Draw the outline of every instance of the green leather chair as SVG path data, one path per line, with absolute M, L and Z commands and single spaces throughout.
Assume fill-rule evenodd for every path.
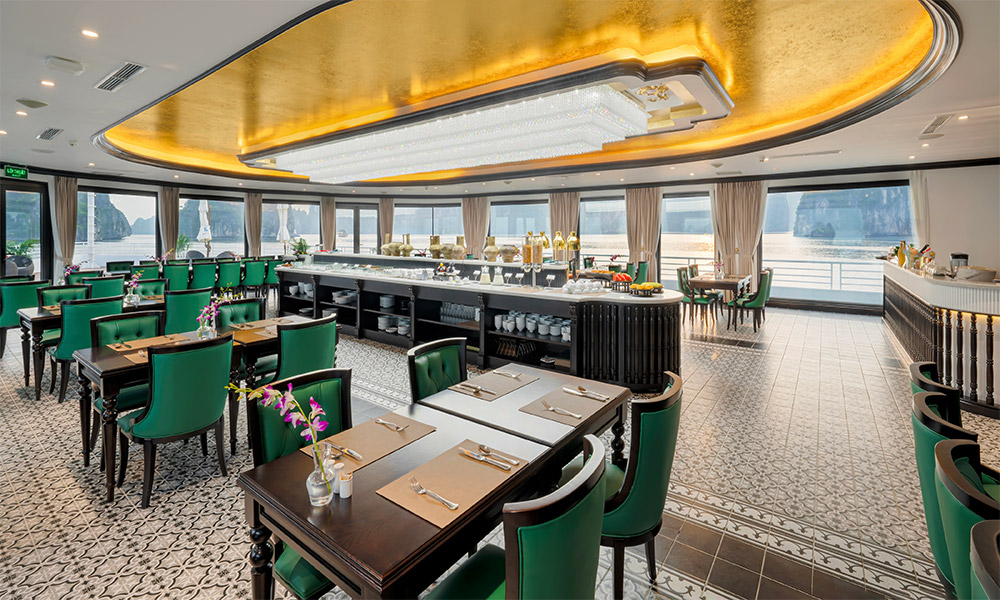
M 145 265 L 133 266 L 129 269 L 132 276 L 133 276 L 137 273 L 141 273 L 139 279 L 141 280 L 160 279 L 159 267 L 155 264 L 151 265 Z
M 234 290 L 240 285 L 241 275 L 241 264 L 231 259 L 229 260 L 217 260 L 218 274 L 218 279 L 216 285 L 217 290 L 229 289 Z
M 81 270 L 71 273 L 64 278 L 67 285 L 76 285 L 84 283 L 82 279 L 89 278 L 100 277 L 103 275 L 103 271 L 99 269 L 94 270 Z
M 226 302 L 219 306 L 219 314 L 216 321 L 216 325 L 219 329 L 230 327 L 235 324 L 239 324 L 256 321 L 263 319 L 265 314 L 263 302 L 263 298 L 248 298 Z
M 443 339 L 423 344 L 410 349 L 407 353 L 408 370 L 412 401 L 415 402 L 463 381 L 467 380 L 466 346 L 467 339 L 457 337 Z
M 22 275 L 15 275 L 13 276 L 0 276 L 0 283 L 10 283 L 32 281 L 34 276 Z
M 274 382 L 273 389 L 285 391 L 290 383 L 298 401 L 314 398 L 325 410 L 328 427 L 318 436 L 323 439 L 352 427 L 352 418 L 350 394 L 351 384 L 351 369 L 326 369 L 295 376 Z M 307 443 L 299 432 L 288 426 L 279 412 L 271 408 L 261 407 L 255 400 L 247 403 L 248 424 L 254 468 L 303 448 Z M 321 597 L 333 588 L 333 584 L 294 550 L 278 542 L 275 546 L 275 557 L 273 563 L 273 573 L 298 599 L 312 599 Z
M 59 403 L 64 402 L 68 382 L 70 365 L 74 363 L 73 353 L 77 350 L 91 347 L 90 319 L 122 313 L 122 296 L 117 297 L 74 300 L 65 300 L 61 302 L 60 328 L 61 334 L 58 344 L 48 349 L 53 363 L 53 372 L 52 385 L 55 385 L 55 363 L 60 365 Z
M 16 312 L 22 308 L 29 308 L 37 306 L 38 296 L 37 289 L 50 287 L 51 282 L 47 280 L 38 281 L 24 280 L 14 280 L 15 278 L 5 278 L 0 281 L 0 358 L 2 358 L 6 347 L 6 338 L 8 330 L 20 326 L 20 319 Z M 58 331 L 53 336 L 58 339 Z
M 958 398 L 935 392 L 921 392 L 914 395 L 911 415 L 917 468 L 929 540 L 938 577 L 949 594 L 954 594 L 954 582 L 935 484 L 935 462 L 934 447 L 939 441 L 951 439 L 978 441 L 978 435 L 961 427 L 961 417 Z
M 180 264 L 173 264 L 178 261 L 169 261 L 163 268 L 163 277 L 167 282 L 167 289 L 171 291 L 186 290 L 189 286 L 190 268 L 187 261 L 181 261 Z
M 739 311 L 742 320 L 742 315 L 745 310 L 753 310 L 753 328 L 755 333 L 762 321 L 766 304 L 770 296 L 770 292 L 771 282 L 773 278 L 773 270 L 767 269 L 762 272 L 760 286 L 757 292 L 745 298 L 738 298 L 731 301 Z
M 654 540 L 662 525 L 662 518 L 679 428 L 682 394 L 682 381 L 677 374 L 666 372 L 667 388 L 663 394 L 649 399 L 632 398 L 631 407 L 631 438 L 627 463 L 623 466 L 607 463 L 606 468 L 606 489 L 601 545 L 613 548 L 613 572 L 614 598 L 619 599 L 623 597 L 624 575 L 624 554 L 627 547 L 645 544 L 650 581 L 656 581 L 656 561 Z M 579 457 L 564 468 L 562 481 L 566 481 L 580 471 L 583 464 L 583 457 Z
M 972 563 L 971 580 L 972 588 L 971 599 L 976 600 L 994 600 L 1000 597 L 1000 520 L 991 520 L 978 523 L 971 528 L 971 554 L 970 558 Z
M 282 265 L 285 261 L 279 258 L 280 259 L 268 259 L 267 262 L 265 278 L 265 284 L 270 288 L 279 284 L 278 274 L 276 270 L 277 267 Z
M 164 335 L 165 311 L 134 311 L 127 313 L 116 314 L 90 319 L 91 347 L 97 347 Z M 95 446 L 104 410 L 103 398 L 96 393 L 89 408 L 81 398 L 81 427 L 83 447 L 84 465 L 89 465 L 89 457 Z M 145 405 L 148 395 L 148 383 L 124 388 L 116 398 L 116 408 L 120 415 L 140 408 Z M 89 440 L 87 435 L 90 431 Z
M 636 273 L 633 278 L 635 283 L 646 283 L 648 276 L 648 262 L 643 261 L 638 263 Z
M 170 259 L 166 261 L 166 265 L 181 265 L 190 266 L 192 260 L 185 258 L 181 259 Z
M 80 285 L 57 285 L 37 288 L 36 292 L 37 296 L 37 305 L 39 309 L 45 306 L 56 305 L 63 301 L 86 299 L 91 298 L 91 288 L 86 285 L 78 284 Z
M 961 414 L 957 404 L 961 397 L 961 392 L 956 388 L 943 384 L 936 363 L 929 361 L 919 361 L 910 364 L 909 369 L 911 381 L 911 388 L 913 395 L 922 392 L 937 392 L 956 399 L 954 411 L 949 404 L 949 412 L 940 416 L 953 424 L 961 426 Z
M 122 485 L 127 467 L 129 442 L 142 443 L 144 454 L 144 469 L 141 508 L 148 508 L 150 501 L 155 461 L 156 445 L 201 436 L 203 454 L 207 455 L 206 439 L 202 434 L 214 429 L 217 458 L 223 476 L 227 474 L 223 450 L 223 415 L 228 394 L 225 387 L 229 382 L 233 343 L 230 334 L 212 339 L 195 341 L 167 346 L 155 346 L 148 348 L 149 398 L 141 410 L 122 416 L 118 420 L 121 460 L 117 485 Z
M 160 263 L 158 260 L 154 259 L 142 259 L 138 261 L 140 266 L 146 266 L 159 265 Z
M 630 276 L 635 282 L 636 269 L 636 265 L 632 263 L 626 264 L 626 274 Z
M 337 331 L 336 315 L 329 317 L 298 323 L 277 326 L 279 349 L 278 357 L 266 357 L 258 361 L 252 373 L 248 373 L 248 377 L 255 380 L 257 371 L 267 373 L 273 363 L 274 376 L 265 376 L 255 384 L 251 384 L 252 387 L 263 385 L 272 380 L 278 380 L 313 371 L 334 368 L 336 355 Z
M 166 319 L 164 330 L 166 334 L 180 333 L 196 330 L 198 326 L 197 319 L 203 308 L 211 302 L 211 288 L 193 289 L 181 291 L 168 291 L 164 292 Z
M 216 285 L 217 273 L 217 266 L 214 260 L 209 259 L 205 260 L 196 260 L 192 261 L 191 274 L 191 280 L 189 286 L 190 289 L 214 289 Z
M 971 528 L 980 521 L 996 519 L 1000 512 L 1000 473 L 980 463 L 980 445 L 967 440 L 944 440 L 935 445 L 935 481 L 943 527 L 957 599 L 971 598 L 972 592 L 971 571 Z
M 91 286 L 91 298 L 101 298 L 124 295 L 124 275 L 116 275 L 118 276 L 95 277 L 82 279 L 82 284 Z
M 167 279 L 141 279 L 137 282 L 136 293 L 141 297 L 159 296 L 164 294 L 167 288 Z
M 678 267 L 677 272 L 678 289 L 682 296 L 682 304 L 687 307 L 692 324 L 694 321 L 695 314 L 699 309 L 704 320 L 707 307 L 713 302 L 710 298 L 694 292 L 689 285 L 689 267 Z
M 240 282 L 240 286 L 246 293 L 249 289 L 253 289 L 257 295 L 260 295 L 261 291 L 265 284 L 267 260 L 247 260 L 243 262 L 243 274 Z
M 105 272 L 109 274 L 131 274 L 130 271 L 134 263 L 130 260 L 126 261 L 109 261 L 106 263 Z
M 462 564 L 427 595 L 426 599 L 563 598 L 594 598 L 605 493 L 605 448 L 602 442 L 591 434 L 584 437 L 584 451 L 590 457 L 575 476 L 550 494 L 536 499 L 503 505 L 503 517 L 505 549 L 490 545 L 485 546 Z

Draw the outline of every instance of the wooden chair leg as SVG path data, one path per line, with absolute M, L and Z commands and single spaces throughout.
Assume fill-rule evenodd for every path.
M 227 475 L 223 446 L 224 446 L 223 439 L 223 433 L 224 429 L 223 424 L 223 420 L 221 416 L 215 427 L 215 442 L 218 462 L 223 476 Z
M 90 444 L 91 414 L 92 408 L 88 405 L 91 404 L 82 397 L 79 402 L 82 445 L 84 466 L 89 466 Z
M 624 546 L 616 545 L 613 546 L 613 596 L 615 600 L 622 600 L 624 595 L 623 591 L 624 567 Z
M 57 380 L 57 371 L 56 362 L 54 358 L 50 358 L 50 369 L 51 373 L 49 394 L 51 395 L 54 392 Z
M 6 341 L 7 333 L 8 329 L 4 327 L 5 328 L 0 328 L 0 359 L 2 359 L 5 351 L 6 345 Z
M 90 451 L 91 453 L 96 446 L 100 431 L 101 423 L 101 419 L 97 418 L 99 415 L 92 414 L 92 422 L 90 434 Z
M 61 363 L 60 376 L 60 385 L 58 403 L 64 403 L 69 379 L 71 362 L 69 361 L 64 361 Z
M 150 440 L 143 440 L 144 462 L 143 486 L 141 504 L 141 508 L 149 508 L 155 465 L 155 457 L 156 453 L 155 446 Z
M 120 433 L 119 437 L 120 447 L 120 456 L 119 471 L 117 485 L 120 488 L 123 484 L 127 467 L 128 453 L 130 443 L 128 439 L 125 435 Z
M 207 456 L 208 454 L 207 437 L 207 433 L 202 433 L 200 436 L 202 450 L 203 456 Z
M 646 542 L 646 551 L 647 563 L 650 580 L 652 582 L 656 582 L 656 571 L 655 548 L 655 540 L 650 540 Z
M 236 455 L 237 441 L 237 431 L 239 408 L 239 399 L 231 396 L 228 401 L 229 405 L 230 450 L 232 455 Z

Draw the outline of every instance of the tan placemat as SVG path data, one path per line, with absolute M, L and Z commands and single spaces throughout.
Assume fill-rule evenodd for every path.
M 396 480 L 377 490 L 377 494 L 433 524 L 442 528 L 457 518 L 525 465 L 526 461 L 499 448 L 493 449 L 503 455 L 520 461 L 520 465 L 511 467 L 511 471 L 504 471 L 491 465 L 470 459 L 460 452 L 460 446 L 477 453 L 479 444 L 467 439 L 459 444 Z M 456 510 L 451 510 L 426 494 L 420 496 L 410 488 L 409 477 L 415 478 L 424 488 L 432 490 L 444 498 L 459 505 Z
M 321 444 L 328 441 L 356 452 L 362 456 L 362 460 L 357 460 L 345 454 L 337 460 L 344 463 L 345 471 L 352 472 L 358 470 L 434 431 L 436 427 L 390 412 L 384 419 L 402 427 L 407 427 L 403 431 L 397 432 L 372 420 L 326 438 Z M 311 457 L 312 445 L 300 449 Z
M 148 356 L 145 350 L 140 350 L 137 352 L 132 352 L 123 354 L 123 357 L 135 364 L 146 364 L 148 361 Z
M 276 326 L 271 326 L 260 329 L 234 331 L 234 340 L 239 343 L 251 343 L 275 338 L 278 336 Z
M 494 372 L 488 372 L 463 382 L 480 386 L 485 390 L 490 390 L 477 393 L 459 384 L 449 387 L 448 389 L 480 400 L 493 401 L 511 392 L 521 388 L 538 379 L 538 377 L 528 375 L 523 373 L 516 379 L 500 375 Z M 500 370 L 515 373 L 521 373 L 515 368 L 504 367 Z
M 275 318 L 272 318 L 231 325 L 231 329 L 239 331 L 247 331 L 265 328 L 269 326 L 281 324 L 291 323 L 291 321 L 284 318 L 279 317 Z
M 164 299 L 164 295 L 160 294 L 156 295 L 141 296 L 144 300 L 157 301 L 163 301 Z
M 46 305 L 41 308 L 51 313 L 56 314 L 61 314 L 61 305 Z
M 564 392 L 561 388 L 549 393 L 519 409 L 520 411 L 568 425 L 575 426 L 583 422 L 603 406 L 606 402 L 578 396 Z M 580 419 L 548 410 L 542 405 L 543 400 L 555 408 L 560 408 L 581 415 Z
M 179 342 L 188 340 L 189 338 L 182 334 L 171 334 L 167 335 L 151 337 L 124 342 L 123 345 L 115 344 L 106 345 L 113 350 L 120 352 L 126 353 L 156 345 L 161 345 Z

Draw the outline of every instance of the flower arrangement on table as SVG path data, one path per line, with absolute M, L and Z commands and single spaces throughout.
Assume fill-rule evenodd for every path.
M 255 389 L 239 387 L 231 383 L 225 388 L 240 394 L 240 399 L 258 400 L 261 406 L 279 411 L 284 420 L 293 430 L 301 426 L 300 435 L 312 445 L 312 453 L 317 469 L 322 475 L 322 481 L 326 484 L 328 492 L 332 494 L 333 489 L 328 477 L 318 445 L 318 433 L 324 431 L 328 427 L 328 422 L 321 419 L 325 412 L 322 407 L 313 397 L 309 398 L 310 411 L 307 416 L 301 404 L 294 396 L 292 384 L 288 384 L 286 393 L 281 392 L 268 385 Z
M 158 267 L 161 267 L 165 265 L 171 253 L 173 253 L 175 249 L 171 249 L 159 257 L 151 255 L 147 257 L 155 261 Z
M 207 305 L 203 307 L 196 319 L 198 326 L 197 332 L 198 338 L 202 338 L 210 331 L 214 332 L 214 326 L 215 320 L 219 313 L 218 307 L 222 304 L 222 300 L 213 300 Z
M 140 300 L 137 294 L 137 290 L 140 279 L 142 275 L 142 271 L 137 271 L 128 279 L 124 282 L 124 286 L 126 294 L 124 300 L 127 305 L 138 306 Z
M 78 264 L 72 264 L 65 267 L 64 272 L 64 279 L 68 279 L 71 274 L 80 271 L 83 263 Z M 87 262 L 86 260 L 82 262 Z

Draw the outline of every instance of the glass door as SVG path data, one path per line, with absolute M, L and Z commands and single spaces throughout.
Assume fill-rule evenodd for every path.
M 0 229 L 0 242 L 5 248 L 3 276 L 29 275 L 38 278 L 51 278 L 52 242 L 46 186 L 40 183 L 3 180 L 0 187 L 3 208 L 2 225 Z
M 364 254 L 377 254 L 381 244 L 378 240 L 378 208 L 368 208 L 362 205 L 338 205 L 336 209 L 336 235 L 335 248 L 339 251 L 347 253 Z

